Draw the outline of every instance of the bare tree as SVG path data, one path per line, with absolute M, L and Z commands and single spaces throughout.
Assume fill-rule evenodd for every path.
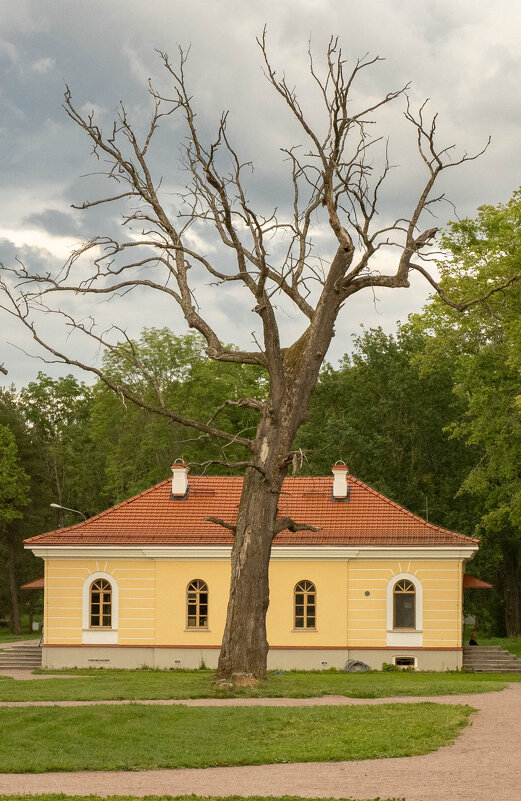
M 241 672 L 264 676 L 268 649 L 265 621 L 269 600 L 268 569 L 273 537 L 284 528 L 295 530 L 311 528 L 306 522 L 279 518 L 277 508 L 283 480 L 294 458 L 293 443 L 298 429 L 307 418 L 310 399 L 332 337 L 339 310 L 351 296 L 362 290 L 408 287 L 411 271 L 420 271 L 446 302 L 461 310 L 476 301 L 457 303 L 445 297 L 429 267 L 436 227 L 421 231 L 421 217 L 444 197 L 432 193 L 439 174 L 477 156 L 453 157 L 453 148 L 437 145 L 436 116 L 428 119 L 425 104 L 415 114 L 407 100 L 405 116 L 414 129 L 427 177 L 408 217 L 378 224 L 379 193 L 391 167 L 384 142 L 381 171 L 376 173 L 372 154 L 379 139 L 370 132 L 377 110 L 408 94 L 406 86 L 355 110 L 352 90 L 359 75 L 381 59 L 364 57 L 349 67 L 335 38 L 330 39 L 323 67 L 318 70 L 309 47 L 310 78 L 321 98 L 321 131 L 314 127 L 292 87 L 275 70 L 268 56 L 264 32 L 258 43 L 264 62 L 265 76 L 301 130 L 306 146 L 285 148 L 292 199 L 285 213 L 277 209 L 265 215 L 252 207 L 246 188 L 252 165 L 243 163 L 229 138 L 226 113 L 221 117 L 214 140 L 203 142 L 185 77 L 187 53 L 181 50 L 175 67 L 166 53 L 159 53 L 171 86 L 171 98 L 148 85 L 154 108 L 147 132 L 140 138 L 123 105 L 109 133 L 105 135 L 93 116 L 80 113 L 67 87 L 64 108 L 92 142 L 94 155 L 109 166 L 106 178 L 117 185 L 117 191 L 73 208 L 87 209 L 99 204 L 127 203 L 122 232 L 131 224 L 139 224 L 140 236 L 95 237 L 73 253 L 59 276 L 30 274 L 23 265 L 3 270 L 4 308 L 20 320 L 53 359 L 90 371 L 121 397 L 201 432 L 247 448 L 243 489 L 236 521 L 212 520 L 233 532 L 231 587 L 219 668 L 222 677 Z M 76 319 L 53 299 L 65 295 L 107 296 L 145 287 L 166 295 L 179 307 L 188 325 L 205 337 L 208 357 L 218 361 L 257 365 L 265 370 L 269 386 L 266 399 L 248 398 L 230 402 L 256 411 L 259 421 L 254 436 L 234 435 L 218 427 L 215 416 L 209 421 L 187 419 L 181 410 L 167 408 L 153 374 L 141 363 L 123 329 L 117 329 L 119 344 L 89 321 Z M 207 272 L 215 288 L 234 281 L 249 290 L 262 332 L 252 352 L 228 347 L 202 314 L 195 297 L 192 266 Z M 155 401 L 144 400 L 129 386 L 119 383 L 97 366 L 82 362 L 46 340 L 36 326 L 34 312 L 41 309 L 62 315 L 67 325 L 130 362 L 140 371 L 154 392 Z M 187 133 L 182 149 L 182 160 L 190 182 L 179 196 L 178 214 L 168 213 L 161 177 L 153 175 L 148 151 L 162 118 L 177 114 L 183 117 Z M 288 348 L 281 347 L 278 304 L 284 298 L 305 318 L 305 332 Z M 219 257 L 211 258 L 189 244 L 193 227 L 210 226 L 222 249 Z M 317 231 L 328 232 L 332 258 L 326 260 L 315 250 Z M 384 247 L 396 253 L 394 269 L 385 270 L 380 259 Z M 87 276 L 82 273 L 85 256 L 91 256 L 92 268 Z

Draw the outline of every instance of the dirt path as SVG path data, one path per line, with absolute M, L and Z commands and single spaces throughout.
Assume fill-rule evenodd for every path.
M 406 703 L 421 701 L 470 704 L 479 711 L 454 744 L 424 756 L 352 762 L 283 764 L 246 767 L 126 772 L 92 772 L 0 775 L 0 794 L 49 793 L 120 795 L 177 794 L 224 795 L 298 795 L 306 797 L 328 797 L 366 799 L 378 796 L 384 798 L 405 796 L 406 801 L 490 801 L 518 800 L 521 793 L 521 684 L 513 684 L 507 690 L 479 695 L 467 695 L 426 698 L 400 698 L 391 700 Z M 330 699 L 232 699 L 233 703 L 291 704 L 328 703 L 337 702 Z M 342 699 L 340 703 L 363 704 L 386 703 L 391 699 Z M 211 702 L 215 706 L 217 699 L 202 699 L 192 705 Z

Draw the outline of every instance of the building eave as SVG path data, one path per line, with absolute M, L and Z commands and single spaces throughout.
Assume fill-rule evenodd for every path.
M 346 561 L 351 559 L 362 558 L 370 560 L 392 559 L 405 560 L 469 560 L 478 549 L 478 545 L 472 542 L 467 545 L 441 546 L 395 546 L 279 546 L 272 549 L 271 561 Z M 45 559 L 135 559 L 181 561 L 229 561 L 231 557 L 231 546 L 209 546 L 93 545 L 35 545 L 25 544 L 26 549 L 31 550 L 35 556 Z

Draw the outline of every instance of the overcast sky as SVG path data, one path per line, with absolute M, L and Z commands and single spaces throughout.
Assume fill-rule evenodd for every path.
M 441 187 L 455 203 L 459 216 L 472 215 L 479 204 L 505 202 L 521 183 L 520 89 L 521 81 L 521 6 L 511 0 L 430 0 L 367 0 L 363 4 L 345 0 L 264 0 L 257 11 L 252 4 L 230 0 L 155 0 L 146 4 L 140 0 L 21 0 L 1 3 L 0 48 L 2 84 L 0 88 L 1 185 L 0 202 L 0 261 L 9 266 L 17 256 L 32 271 L 58 268 L 78 241 L 96 234 L 113 233 L 118 221 L 103 205 L 87 214 L 71 210 L 71 203 L 81 203 L 92 195 L 92 180 L 80 177 L 94 169 L 89 144 L 61 108 L 65 82 L 70 86 L 77 107 L 95 110 L 101 123 L 107 125 L 122 99 L 139 127 L 148 112 L 147 80 L 151 76 L 164 87 L 156 48 L 175 55 L 177 45 L 192 45 L 187 77 L 203 131 L 210 131 L 222 109 L 230 109 L 229 129 L 242 158 L 256 161 L 254 194 L 261 204 L 280 205 L 287 199 L 286 174 L 279 148 L 295 144 L 295 127 L 264 78 L 255 39 L 267 22 L 272 60 L 296 86 L 303 106 L 316 114 L 316 96 L 306 73 L 306 47 L 310 35 L 318 59 L 331 34 L 339 35 L 346 58 L 355 59 L 367 52 L 386 59 L 361 81 L 357 96 L 375 97 L 412 81 L 411 98 L 417 103 L 428 97 L 438 114 L 443 143 L 457 143 L 461 150 L 480 150 L 490 134 L 493 144 L 482 158 L 448 174 Z M 391 330 L 412 311 L 419 310 L 428 293 L 425 286 L 416 280 L 409 290 L 382 291 L 377 298 L 361 294 L 342 312 L 329 358 L 333 360 L 350 348 L 351 336 L 363 324 Z M 384 201 L 383 216 L 405 211 L 418 191 L 423 176 L 401 113 L 405 107 L 402 101 L 384 113 L 381 132 L 390 136 L 391 160 L 398 166 Z M 168 325 L 177 333 L 186 330 L 177 309 L 165 301 L 136 293 L 124 302 L 96 307 L 104 325 L 116 320 L 136 336 L 143 326 Z M 10 371 L 1 383 L 23 385 L 41 368 L 57 376 L 71 369 L 46 365 L 14 348 L 14 344 L 36 357 L 38 349 L 13 320 L 0 311 L 1 343 L 0 361 Z M 221 339 L 252 348 L 250 302 L 238 290 L 202 299 Z M 173 123 L 160 136 L 153 164 L 171 187 L 178 181 L 177 159 L 180 134 Z M 287 308 L 282 328 L 288 342 L 301 328 L 296 315 Z M 43 333 L 61 339 L 62 332 L 43 319 Z M 76 343 L 82 358 L 95 358 L 94 348 Z M 455 216 L 450 207 L 440 208 L 438 225 Z M 76 301 L 76 312 L 85 313 L 81 303 Z

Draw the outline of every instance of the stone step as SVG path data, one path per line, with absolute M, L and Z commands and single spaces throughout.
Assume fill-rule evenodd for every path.
M 512 655 L 508 654 L 500 655 L 502 654 L 496 655 L 491 654 L 491 655 L 474 656 L 464 655 L 465 661 L 471 662 L 478 661 L 487 661 L 491 660 L 501 662 L 509 661 L 520 662 L 521 664 L 521 659 Z
M 478 673 L 521 673 L 521 659 L 500 646 L 463 646 L 463 667 L 471 672 Z
M 506 670 L 509 668 L 521 668 L 521 662 L 465 662 L 465 667 L 483 667 L 498 668 L 501 670 Z
M 511 668 L 501 668 L 479 667 L 473 667 L 471 668 L 467 667 L 470 673 L 521 673 L 521 667 Z

